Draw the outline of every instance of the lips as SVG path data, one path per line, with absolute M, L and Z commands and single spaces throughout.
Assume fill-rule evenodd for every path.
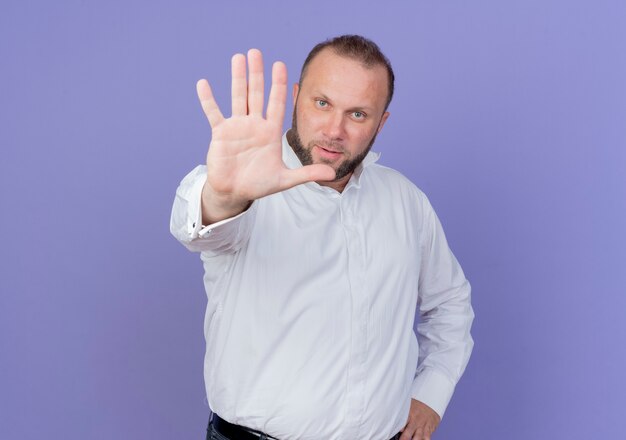
M 340 151 L 335 150 L 327 148 L 328 147 L 319 146 L 318 144 L 318 147 L 326 151 L 334 153 L 340 153 Z
M 328 159 L 335 159 L 341 156 L 343 153 L 340 151 L 335 150 L 320 146 L 321 145 L 315 145 L 317 148 L 321 156 Z

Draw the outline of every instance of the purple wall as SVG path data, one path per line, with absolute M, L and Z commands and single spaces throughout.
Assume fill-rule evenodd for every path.
M 228 110 L 230 54 L 255 46 L 263 50 L 267 61 L 285 60 L 293 83 L 308 49 L 321 39 L 341 33 L 362 33 L 378 42 L 392 60 L 398 79 L 392 115 L 376 144 L 384 164 L 400 169 L 429 195 L 443 222 L 452 246 L 474 287 L 476 350 L 435 439 L 615 439 L 624 437 L 626 334 L 626 80 L 626 4 L 622 1 L 423 1 L 384 6 L 382 2 L 237 2 L 102 2 L 67 0 L 60 2 L 4 1 L 0 7 L 0 188 L 2 235 L 0 250 L 0 439 L 201 439 L 208 412 L 202 379 L 204 294 L 200 261 L 169 236 L 168 221 L 175 188 L 186 172 L 205 158 L 210 132 L 195 95 L 195 80 L 209 77 L 220 103 Z

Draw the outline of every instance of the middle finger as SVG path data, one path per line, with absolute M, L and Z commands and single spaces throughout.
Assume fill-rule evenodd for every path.
M 262 116 L 264 96 L 264 79 L 262 53 L 257 49 L 250 49 L 248 53 L 249 80 L 248 87 L 248 114 Z

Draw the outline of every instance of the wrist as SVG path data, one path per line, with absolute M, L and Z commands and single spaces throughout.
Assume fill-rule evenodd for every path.
M 237 215 L 244 211 L 251 205 L 251 201 L 234 197 L 231 195 L 219 194 L 212 190 L 209 183 L 205 182 L 202 192 L 201 200 L 202 218 L 202 225 L 206 226 Z

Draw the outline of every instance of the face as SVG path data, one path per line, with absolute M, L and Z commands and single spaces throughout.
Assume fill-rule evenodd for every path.
M 331 165 L 336 171 L 336 180 L 326 184 L 340 191 L 344 187 L 354 170 L 367 154 L 374 141 L 377 134 L 382 128 L 390 113 L 384 111 L 388 90 L 386 68 L 378 65 L 368 68 L 361 65 L 358 61 L 339 56 L 331 48 L 325 48 L 309 63 L 300 87 L 296 84 L 293 91 L 295 105 L 292 125 L 292 129 L 288 132 L 288 140 L 301 161 L 304 165 L 321 163 Z

